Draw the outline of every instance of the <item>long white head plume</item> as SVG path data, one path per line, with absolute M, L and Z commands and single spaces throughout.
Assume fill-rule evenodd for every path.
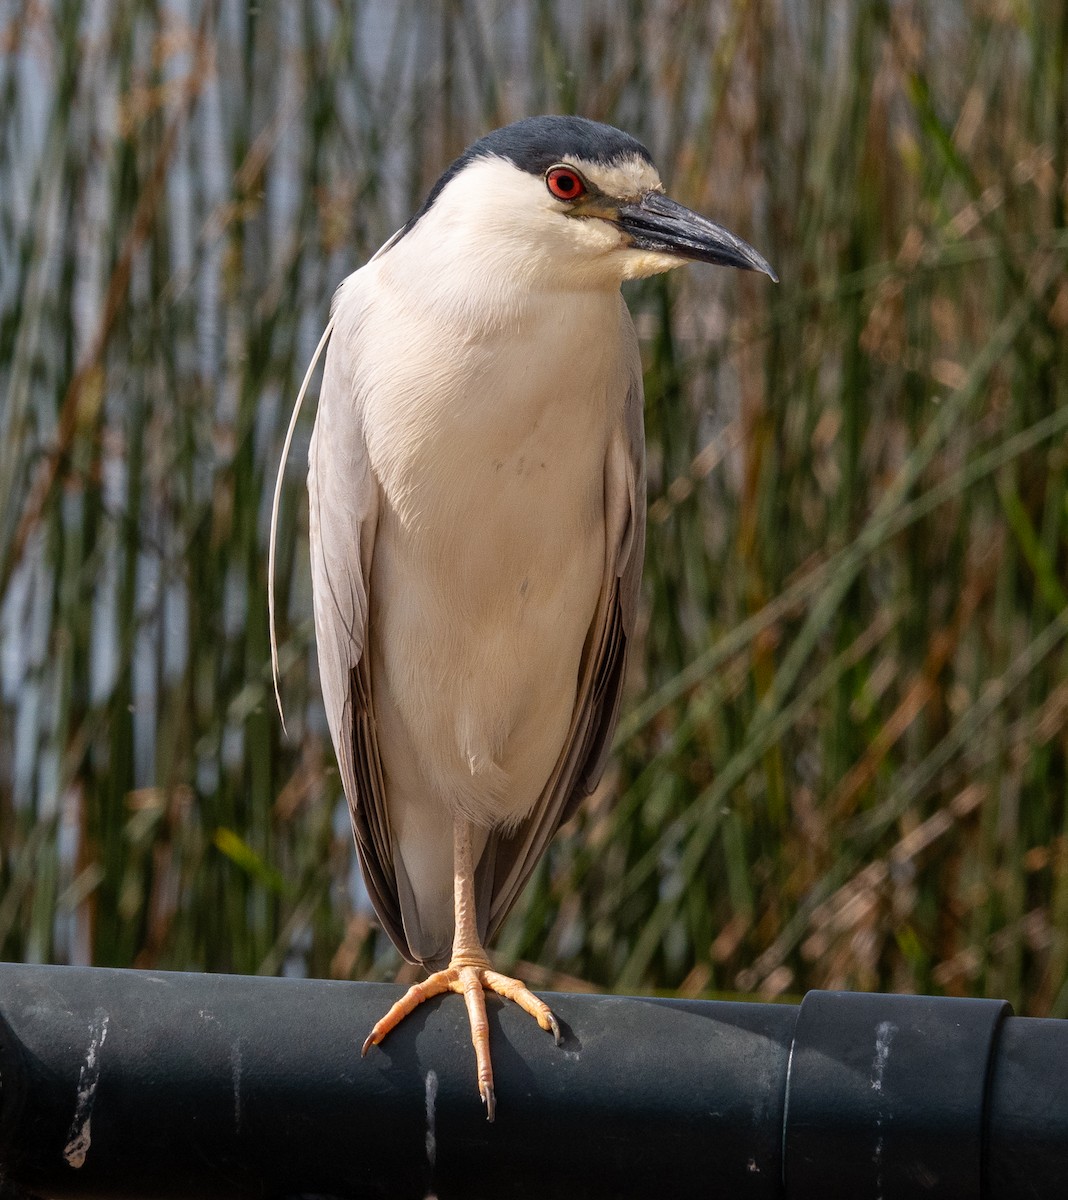
M 272 507 L 269 541 L 268 582 L 269 634 L 271 651 L 272 673 L 276 701 L 284 733 L 287 732 L 280 692 L 279 663 L 276 630 L 275 589 L 274 582 L 276 558 L 276 543 L 277 525 L 284 475 L 293 436 L 303 401 L 316 366 L 326 346 L 334 326 L 334 317 L 331 316 L 309 364 L 294 405 L 284 442 L 276 479 Z

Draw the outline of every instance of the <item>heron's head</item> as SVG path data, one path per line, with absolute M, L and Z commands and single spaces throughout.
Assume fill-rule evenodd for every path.
M 661 273 L 690 260 L 764 272 L 775 281 L 775 272 L 755 249 L 729 231 L 668 198 L 646 147 L 631 136 L 610 126 L 574 116 L 543 116 L 523 120 L 495 131 L 473 144 L 438 180 L 423 207 L 400 236 L 419 230 L 417 240 L 426 252 L 447 244 L 453 261 L 465 263 L 470 271 L 505 271 L 543 283 L 555 280 L 562 286 L 617 286 L 623 280 Z

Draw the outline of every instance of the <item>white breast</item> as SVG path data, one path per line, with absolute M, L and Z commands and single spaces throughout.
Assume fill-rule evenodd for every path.
M 462 813 L 482 826 L 513 823 L 529 813 L 557 759 L 572 715 L 580 657 L 605 575 L 604 467 L 608 438 L 622 411 L 623 387 L 618 366 L 622 306 L 617 292 L 494 298 L 481 322 L 464 313 L 462 339 L 448 312 L 407 310 L 377 269 L 386 259 L 367 268 L 375 305 L 339 301 L 337 335 L 355 339 L 354 360 L 380 359 L 391 364 L 359 397 L 371 465 L 382 493 L 372 569 L 369 628 L 373 687 L 391 820 L 397 834 L 427 806 Z

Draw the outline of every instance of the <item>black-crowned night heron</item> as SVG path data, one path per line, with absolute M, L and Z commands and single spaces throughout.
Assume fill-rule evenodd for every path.
M 752 246 L 666 197 L 647 149 L 620 130 L 577 117 L 545 116 L 518 122 L 480 139 L 444 172 L 417 215 L 338 289 L 310 458 L 309 487 L 314 612 L 323 695 L 367 888 L 381 922 L 404 957 L 431 970 L 371 1030 L 364 1053 L 425 999 L 452 990 L 466 998 L 482 1098 L 491 1121 L 495 1106 L 484 988 L 513 1000 L 560 1040 L 554 1015 L 519 981 L 493 972 L 485 950 L 560 825 L 598 782 L 609 751 L 637 607 L 644 546 L 645 492 L 642 377 L 636 336 L 619 284 L 694 260 L 774 273 Z

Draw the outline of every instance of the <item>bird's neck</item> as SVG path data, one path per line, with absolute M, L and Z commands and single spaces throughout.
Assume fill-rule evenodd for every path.
M 620 302 L 618 280 L 601 272 L 574 267 L 563 274 L 534 254 L 521 254 L 507 242 L 479 241 L 473 245 L 462 241 L 440 241 L 418 236 L 418 228 L 392 248 L 377 262 L 382 287 L 402 299 L 409 311 L 416 310 L 467 342 L 513 331 L 535 321 L 572 311 L 583 311 L 589 320 L 602 313 L 613 321 Z

